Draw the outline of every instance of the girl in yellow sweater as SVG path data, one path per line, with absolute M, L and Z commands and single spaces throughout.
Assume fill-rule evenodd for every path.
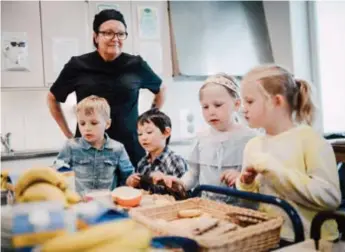
M 275 65 L 258 66 L 246 74 L 242 81 L 241 90 L 245 116 L 251 128 L 263 128 L 267 134 L 250 139 L 244 150 L 244 160 L 241 174 L 236 182 L 237 189 L 276 196 L 286 200 L 298 211 L 303 223 L 306 237 L 309 237 L 310 225 L 313 218 L 318 211 L 335 209 L 339 206 L 341 199 L 338 174 L 335 157 L 331 146 L 310 126 L 313 122 L 315 107 L 311 98 L 311 89 L 308 83 L 302 80 L 296 80 L 287 70 Z M 281 214 L 286 218 L 281 234 L 282 238 L 289 241 L 293 239 L 292 225 L 287 215 L 274 206 L 262 205 L 260 209 L 270 214 Z M 338 234 L 335 222 L 330 221 L 323 224 L 322 235 L 324 239 L 332 240 L 336 239 Z

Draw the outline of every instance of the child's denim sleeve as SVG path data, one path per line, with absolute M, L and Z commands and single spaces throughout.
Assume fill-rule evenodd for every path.
M 53 168 L 57 169 L 57 170 L 64 167 L 67 168 L 72 168 L 71 165 L 71 156 L 72 158 L 71 152 L 71 148 L 68 141 L 67 141 L 62 149 L 59 153 L 53 164 Z
M 122 147 L 119 152 L 119 159 L 118 164 L 119 174 L 120 178 L 118 179 L 120 187 L 122 185 L 123 185 L 127 184 L 126 183 L 127 178 L 134 172 L 134 168 L 132 164 L 124 147 L 122 145 Z

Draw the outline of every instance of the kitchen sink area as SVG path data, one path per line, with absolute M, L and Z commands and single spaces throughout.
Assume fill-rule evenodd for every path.
M 26 159 L 39 158 L 44 157 L 48 157 L 55 156 L 58 154 L 58 150 L 37 150 L 35 151 L 17 151 L 5 152 L 1 152 L 1 161 L 17 160 Z
M 55 156 L 58 154 L 58 150 L 38 150 L 34 151 L 21 151 L 1 152 L 1 161 L 19 160 L 26 159 L 30 159 L 46 157 L 50 157 Z

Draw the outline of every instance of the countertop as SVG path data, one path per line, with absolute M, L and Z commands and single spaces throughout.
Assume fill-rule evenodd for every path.
M 55 149 L 53 150 L 41 150 L 25 151 L 21 151 L 9 153 L 6 153 L 2 152 L 1 155 L 1 161 L 7 161 L 18 160 L 29 159 L 47 157 L 57 156 L 59 152 L 60 151 Z M 335 139 L 331 140 L 326 140 L 330 143 L 331 143 L 336 153 L 340 151 L 344 154 L 344 139 Z M 193 138 L 188 138 L 184 139 L 172 139 L 170 144 L 168 145 L 173 146 L 189 145 L 193 142 Z
M 9 153 L 2 152 L 1 155 L 1 161 L 6 161 L 19 160 L 28 159 L 39 158 L 57 156 L 59 152 L 59 150 L 54 149 L 52 150 L 41 150 L 25 151 L 21 151 Z M 192 143 L 193 139 L 172 139 L 170 144 L 168 145 L 173 146 L 189 145 Z
M 1 161 L 6 161 L 19 160 L 37 158 L 46 157 L 57 156 L 59 152 L 58 150 L 38 150 L 34 151 L 23 151 L 8 153 L 1 153 Z

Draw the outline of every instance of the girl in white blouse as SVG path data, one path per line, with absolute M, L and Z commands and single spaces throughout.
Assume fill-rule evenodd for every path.
M 218 74 L 207 79 L 199 92 L 199 98 L 202 109 L 204 119 L 211 127 L 197 136 L 196 140 L 191 153 L 187 160 L 189 165 L 189 170 L 179 179 L 173 176 L 165 176 L 161 173 L 157 173 L 153 175 L 155 181 L 164 180 L 169 187 L 174 182 L 183 184 L 186 190 L 190 190 L 200 184 L 206 184 L 220 186 L 233 186 L 241 171 L 243 151 L 245 146 L 250 139 L 256 135 L 254 131 L 239 123 L 239 121 L 236 117 L 240 104 L 238 85 L 233 77 L 223 74 Z M 208 198 L 234 203 L 237 201 L 228 197 L 207 193 Z

